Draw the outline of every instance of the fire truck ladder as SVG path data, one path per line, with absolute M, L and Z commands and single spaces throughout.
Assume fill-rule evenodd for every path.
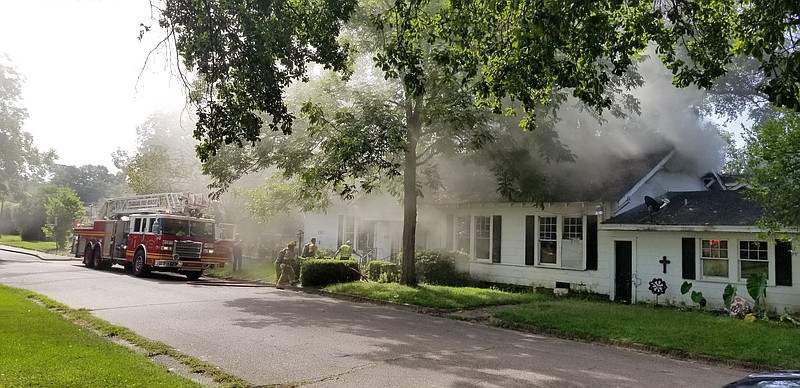
M 206 195 L 196 194 L 186 192 L 184 193 L 165 193 L 141 195 L 108 199 L 103 203 L 98 211 L 98 218 L 105 219 L 113 219 L 137 213 L 165 213 L 189 215 L 199 215 L 202 210 L 210 206 L 210 201 Z

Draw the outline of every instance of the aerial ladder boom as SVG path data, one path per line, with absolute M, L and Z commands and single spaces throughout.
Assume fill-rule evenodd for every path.
M 100 207 L 98 211 L 97 217 L 101 219 L 113 219 L 137 213 L 165 213 L 198 216 L 202 215 L 202 211 L 210 206 L 210 202 L 207 195 L 186 192 L 182 193 L 166 193 L 150 194 L 116 198 L 106 200 Z

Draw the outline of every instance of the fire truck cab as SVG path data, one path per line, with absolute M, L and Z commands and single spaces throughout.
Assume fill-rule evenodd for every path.
M 102 206 L 99 212 L 104 219 L 99 219 L 89 226 L 78 226 L 73 229 L 75 237 L 73 251 L 76 257 L 82 257 L 85 267 L 101 270 L 110 268 L 114 265 L 121 265 L 139 277 L 146 277 L 152 271 L 180 273 L 193 280 L 200 277 L 205 269 L 222 268 L 230 254 L 230 247 L 217 240 L 215 220 L 201 216 L 202 208 L 208 205 L 208 199 L 187 193 L 165 193 L 150 195 L 111 199 Z

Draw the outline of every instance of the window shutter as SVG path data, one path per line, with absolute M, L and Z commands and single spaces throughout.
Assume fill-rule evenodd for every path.
M 775 277 L 776 285 L 785 286 L 792 286 L 792 255 L 791 250 L 792 246 L 790 241 L 776 241 L 775 254 Z
M 492 263 L 501 263 L 501 247 L 502 225 L 502 217 L 498 215 L 494 215 L 492 218 Z
M 586 248 L 587 253 L 586 262 L 586 270 L 597 270 L 598 266 L 598 218 L 596 215 L 587 216 Z
M 535 216 L 531 215 L 527 215 L 525 223 L 525 265 L 534 265 L 535 239 L 536 241 L 535 230 Z
M 453 241 L 455 237 L 454 232 L 454 214 L 447 214 L 446 237 L 446 249 L 453 250 L 454 245 Z
M 695 248 L 696 244 L 696 238 L 682 238 L 682 279 L 696 279 L 696 263 L 695 258 L 696 252 Z

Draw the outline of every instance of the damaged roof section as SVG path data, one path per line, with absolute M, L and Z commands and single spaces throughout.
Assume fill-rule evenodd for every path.
M 692 187 L 688 190 L 698 190 L 702 188 L 702 182 L 700 178 L 707 170 L 700 171 L 691 161 L 691 156 L 682 155 L 671 148 L 632 157 L 606 156 L 602 163 L 586 159 L 579 158 L 573 163 L 554 163 L 543 167 L 536 182 L 518 183 L 539 186 L 539 202 L 548 202 L 621 201 L 627 194 L 636 195 L 645 183 L 649 186 L 644 192 L 653 194 Z M 432 200 L 441 203 L 451 203 L 532 202 L 536 201 L 504 198 L 499 194 L 497 177 L 485 166 L 465 161 L 456 162 L 440 160 L 438 166 L 444 190 L 434 194 L 427 192 L 425 202 Z M 630 205 L 641 203 L 634 200 Z M 658 177 L 652 177 L 658 172 Z
M 710 191 L 668 192 L 663 196 L 655 199 L 662 204 L 664 199 L 668 199 L 668 203 L 656 211 L 644 204 L 635 207 L 628 211 L 604 221 L 603 224 L 620 225 L 626 224 L 678 226 L 683 225 L 708 226 L 752 226 L 761 215 L 761 211 L 759 207 L 746 199 L 743 191 L 734 191 L 708 190 Z

